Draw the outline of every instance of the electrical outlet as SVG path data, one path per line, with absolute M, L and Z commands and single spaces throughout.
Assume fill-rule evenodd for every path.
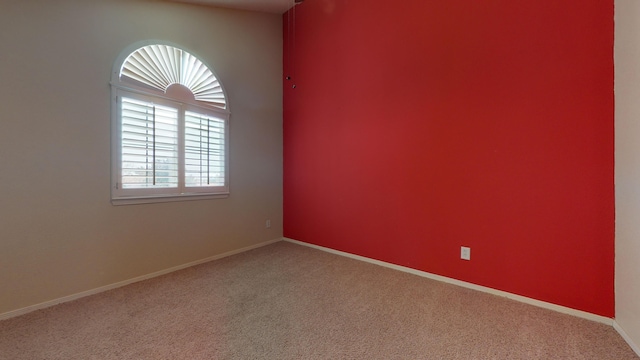
M 470 254 L 471 250 L 470 247 L 466 247 L 462 246 L 461 249 L 461 256 L 460 254 L 461 259 L 466 260 L 470 260 Z
M 271 220 L 269 219 L 265 221 L 265 228 L 270 228 L 271 226 Z

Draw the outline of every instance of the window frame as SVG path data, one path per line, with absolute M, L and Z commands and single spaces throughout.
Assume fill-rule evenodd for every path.
M 114 65 L 111 84 L 111 204 L 116 205 L 143 204 L 150 203 L 226 198 L 230 195 L 229 184 L 229 126 L 230 112 L 227 105 L 224 109 L 194 99 L 192 94 L 183 97 L 177 93 L 172 93 L 168 95 L 164 92 L 139 84 L 135 81 L 121 81 L 120 76 L 120 70 L 127 57 L 135 50 L 150 44 L 164 44 L 158 41 L 135 45 L 124 51 Z M 122 187 L 122 139 L 121 132 L 122 126 L 121 105 L 120 101 L 122 97 L 153 103 L 174 108 L 178 111 L 178 187 L 132 188 L 126 189 Z M 224 143 L 223 147 L 224 155 L 224 186 L 186 186 L 185 165 L 185 114 L 188 111 L 224 121 Z M 167 44 L 192 54 L 183 48 L 172 44 Z

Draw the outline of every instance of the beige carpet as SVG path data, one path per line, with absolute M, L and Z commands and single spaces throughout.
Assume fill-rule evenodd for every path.
M 0 322 L 0 359 L 366 359 L 639 359 L 619 335 L 609 326 L 534 307 L 499 297 L 442 283 L 285 242 L 281 242 L 262 248 L 100 294 Z

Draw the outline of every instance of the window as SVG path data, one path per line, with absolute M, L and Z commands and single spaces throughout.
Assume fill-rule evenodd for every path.
M 228 125 L 229 115 L 223 88 L 211 70 L 200 60 L 186 51 L 173 46 L 158 44 L 142 46 L 126 56 L 122 62 L 116 62 L 112 80 L 112 200 L 115 205 L 223 197 L 229 195 L 228 174 Z

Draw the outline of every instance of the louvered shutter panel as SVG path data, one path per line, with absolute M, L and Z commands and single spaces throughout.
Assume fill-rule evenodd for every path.
M 187 111 L 185 113 L 185 186 L 192 187 L 225 186 L 225 120 L 193 112 Z
M 148 102 L 122 97 L 121 102 L 121 184 L 123 189 L 166 188 L 178 187 L 178 113 L 177 109 Z
M 180 84 L 190 89 L 196 100 L 204 102 L 221 109 L 226 109 L 226 100 L 221 85 L 209 68 L 196 57 L 181 49 L 165 45 L 148 45 L 137 50 L 127 57 L 120 72 L 120 76 L 128 77 L 153 88 L 166 92 L 167 88 L 174 83 Z

